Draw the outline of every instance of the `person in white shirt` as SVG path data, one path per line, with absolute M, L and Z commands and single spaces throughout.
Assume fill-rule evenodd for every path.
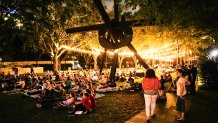
M 60 102 L 60 104 L 61 106 L 70 108 L 73 107 L 74 103 L 75 105 L 76 97 L 74 93 L 70 93 L 68 98 L 67 99 L 67 100 Z
M 185 120 L 184 119 L 185 109 L 185 96 L 187 92 L 186 93 L 186 89 L 185 86 L 187 81 L 185 77 L 184 79 L 185 74 L 185 70 L 181 69 L 177 69 L 177 75 L 179 78 L 176 84 L 177 88 L 176 92 L 177 96 L 177 100 L 176 105 L 178 113 L 179 111 L 177 118 L 176 116 L 176 120 L 181 121 Z

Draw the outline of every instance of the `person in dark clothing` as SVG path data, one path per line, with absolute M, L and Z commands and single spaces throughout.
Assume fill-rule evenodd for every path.
M 32 65 L 31 66 L 31 72 L 29 73 L 34 74 L 34 69 Z
M 193 65 L 191 67 L 190 73 L 191 72 L 192 77 L 190 90 L 190 94 L 194 95 L 196 92 L 196 87 L 195 83 L 197 79 L 197 67 Z
M 170 73 L 163 73 L 165 74 L 161 75 L 161 80 L 160 78 L 161 86 L 161 90 L 164 90 L 164 83 L 167 82 L 172 82 L 172 75 L 171 77 Z
M 161 84 L 161 90 L 165 89 L 164 88 L 164 86 L 165 80 L 163 78 L 163 77 L 162 75 L 160 80 Z

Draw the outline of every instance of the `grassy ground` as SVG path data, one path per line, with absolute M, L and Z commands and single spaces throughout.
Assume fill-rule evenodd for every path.
M 106 96 L 97 99 L 97 106 L 94 111 L 90 114 L 71 117 L 68 117 L 68 114 L 66 110 L 48 109 L 49 110 L 35 109 L 36 100 L 18 94 L 14 95 L 10 95 L 0 94 L 0 115 L 1 123 L 21 123 L 25 122 L 36 123 L 42 122 L 51 123 L 82 123 L 123 123 L 130 118 L 139 112 L 144 109 L 144 99 L 141 92 L 133 92 L 117 91 L 119 92 L 113 92 L 106 93 L 105 92 Z M 190 102 L 191 102 L 189 110 L 186 116 L 186 123 L 217 123 L 218 119 L 217 115 L 218 107 L 217 102 L 218 104 L 218 91 L 198 90 L 197 94 L 190 97 Z
M 37 101 L 31 98 L 25 97 L 21 95 L 6 95 L 0 94 L 0 115 L 1 121 L 2 123 L 17 122 L 21 123 L 26 122 L 36 123 L 43 122 L 50 123 L 54 122 L 59 123 L 66 123 L 70 122 L 77 123 L 122 123 L 127 120 L 138 112 L 144 109 L 144 100 L 142 94 L 138 92 L 124 92 L 118 91 L 120 92 L 111 92 L 106 94 L 106 96 L 97 99 L 97 106 L 94 111 L 90 114 L 71 117 L 68 117 L 68 114 L 66 110 L 50 109 L 46 110 L 38 109 L 34 108 Z

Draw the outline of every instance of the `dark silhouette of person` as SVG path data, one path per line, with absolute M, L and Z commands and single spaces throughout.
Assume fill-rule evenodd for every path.
M 197 79 L 197 67 L 193 65 L 191 67 L 191 71 L 190 69 L 192 76 L 192 78 L 190 90 L 190 94 L 194 95 L 196 92 L 196 87 L 195 83 Z

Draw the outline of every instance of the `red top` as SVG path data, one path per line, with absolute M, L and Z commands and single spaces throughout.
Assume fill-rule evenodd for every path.
M 95 107 L 96 103 L 95 97 L 92 95 L 90 95 L 89 98 L 91 102 L 92 107 Z
M 83 99 L 82 97 L 82 101 L 86 109 L 90 111 L 92 110 L 91 101 L 89 98 L 90 97 L 84 97 Z
M 158 78 L 143 78 L 142 83 L 142 88 L 145 90 L 157 90 L 161 88 L 161 84 Z

